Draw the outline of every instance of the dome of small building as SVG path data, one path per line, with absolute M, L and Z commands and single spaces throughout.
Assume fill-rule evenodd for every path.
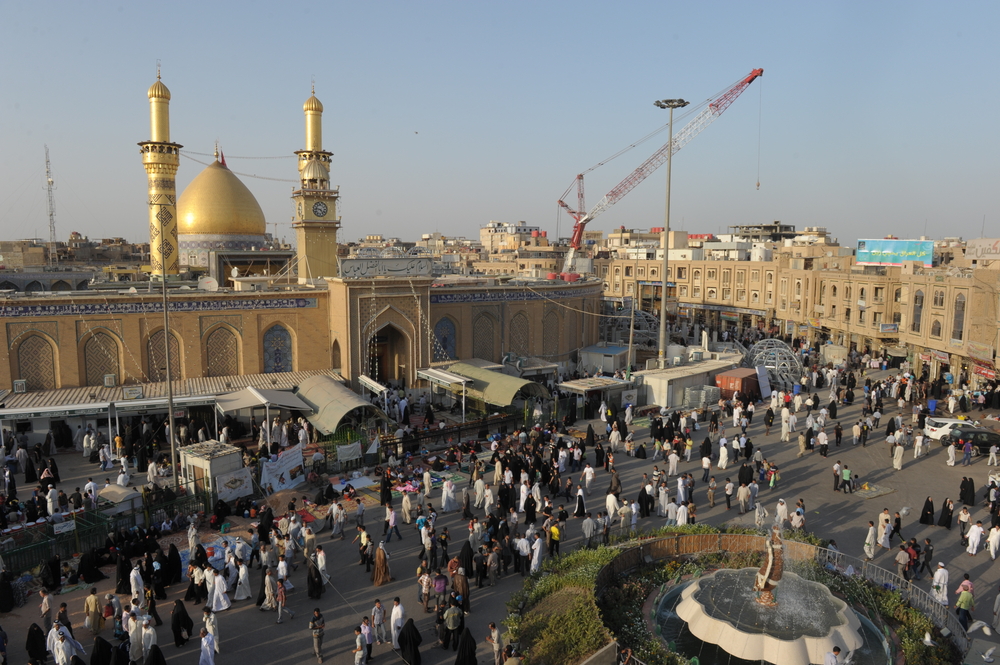
M 164 99 L 169 101 L 171 98 L 170 90 L 163 84 L 159 78 L 158 78 L 148 90 L 148 98 L 153 99 Z
M 303 106 L 303 110 L 306 112 L 318 112 L 322 113 L 324 109 L 322 104 L 313 93 L 306 101 Z
M 313 159 L 308 161 L 301 171 L 300 179 L 303 181 L 329 181 L 329 174 L 325 166 L 319 160 Z
M 178 217 L 178 233 L 182 235 L 249 235 L 264 236 L 266 232 L 266 221 L 261 208 L 250 190 L 222 163 L 215 161 L 195 177 L 180 196 L 177 205 Z

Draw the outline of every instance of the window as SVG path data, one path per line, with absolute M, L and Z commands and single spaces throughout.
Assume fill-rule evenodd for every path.
M 701 270 L 694 270 L 692 274 L 694 284 L 700 284 L 701 282 Z
M 745 289 L 739 289 L 737 292 L 737 300 L 741 301 L 745 301 L 746 299 L 747 293 Z
M 912 310 L 911 332 L 919 333 L 921 328 L 922 311 L 924 302 L 924 295 L 922 290 L 917 290 L 914 295 Z
M 603 266 L 602 271 L 602 276 L 606 277 L 608 274 L 608 266 Z
M 783 278 L 780 282 L 780 293 L 782 294 L 786 294 L 787 292 L 787 280 Z
M 618 277 L 621 275 L 621 269 L 620 267 L 616 267 L 614 270 L 614 274 L 617 278 Z
M 848 301 L 852 300 L 851 299 L 851 288 L 852 287 L 849 286 L 845 287 L 845 294 L 844 299 Z
M 638 276 L 640 277 L 644 277 L 645 275 L 645 268 L 641 267 L 639 267 L 637 271 Z
M 831 305 L 830 314 L 829 318 L 834 319 L 836 319 L 837 310 L 837 306 L 835 305 Z
M 882 321 L 882 312 L 877 311 L 873 313 L 873 320 L 872 322 L 874 327 L 878 327 Z
M 684 297 L 688 296 L 688 287 L 685 285 L 679 285 L 678 290 L 679 296 Z
M 717 273 L 716 269 L 708 269 L 706 275 L 707 273 L 707 279 L 712 280 L 714 280 L 713 281 L 717 279 Z
M 714 288 L 709 288 L 707 291 L 707 297 L 710 299 L 716 299 L 717 297 L 717 290 Z
M 771 291 L 767 291 L 765 295 L 765 303 L 770 304 L 773 302 L 773 292 Z
M 685 267 L 678 267 L 677 270 L 677 278 L 680 279 L 686 279 L 687 277 L 687 268 Z
M 738 271 L 736 274 L 736 285 L 742 285 L 745 283 L 746 271 Z
M 625 269 L 625 276 L 629 277 L 632 276 L 632 266 L 626 266 Z
M 885 296 L 885 287 L 874 287 L 874 303 L 883 303 Z
M 766 272 L 766 283 L 769 285 L 773 284 L 773 279 L 774 275 L 772 272 L 768 272 L 767 274 Z
M 865 302 L 866 298 L 866 288 L 864 287 L 860 287 L 859 290 L 859 299 Z
M 760 297 L 760 292 L 758 291 L 752 291 L 751 294 L 751 302 L 755 304 L 759 303 Z
M 894 312 L 892 318 L 892 322 L 896 324 L 900 324 L 901 322 L 901 313 L 897 311 L 898 312 Z
M 801 297 L 802 293 L 802 284 L 801 280 L 796 280 L 795 283 L 795 296 L 797 297 Z
M 965 311 L 966 298 L 963 294 L 959 294 L 955 301 L 953 322 L 951 338 L 958 341 L 963 340 Z
M 893 301 L 895 303 L 899 303 L 901 299 L 901 288 L 898 288 L 894 290 Z
M 751 271 L 751 281 L 754 282 L 759 282 L 760 280 L 760 274 L 759 270 L 755 270 Z
M 730 300 L 732 296 L 731 289 L 732 288 L 724 288 L 723 291 L 723 299 L 726 300 Z
M 941 337 L 942 327 L 940 320 L 934 320 L 932 324 L 930 334 L 932 337 L 939 338 Z
M 722 283 L 724 284 L 728 284 L 730 283 L 731 275 L 731 271 L 727 269 L 722 271 Z
M 933 294 L 933 307 L 943 307 L 945 300 L 945 295 L 944 291 L 940 290 L 935 290 Z
M 866 319 L 866 311 L 863 309 L 859 309 L 858 316 L 858 323 L 860 324 L 864 324 Z
M 846 323 L 850 323 L 851 317 L 851 308 L 845 308 L 844 311 L 844 320 Z
M 837 286 L 833 284 L 831 292 L 831 297 L 836 299 L 837 295 Z
M 787 308 L 787 299 L 783 298 L 782 298 L 780 302 L 780 309 L 782 310 L 786 310 Z
M 614 292 L 618 293 L 621 292 L 621 283 L 617 281 L 614 284 Z
M 658 273 L 657 268 L 650 268 L 650 278 L 654 278 L 658 276 Z
M 696 286 L 692 287 L 692 296 L 695 298 L 699 298 L 701 295 L 701 290 L 699 286 Z

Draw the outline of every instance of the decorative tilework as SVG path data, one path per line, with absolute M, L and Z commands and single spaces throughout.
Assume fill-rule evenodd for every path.
M 551 310 L 543 317 L 542 356 L 549 358 L 558 355 L 559 351 L 560 331 L 561 333 L 559 317 L 555 310 Z
M 243 319 L 242 315 L 210 315 L 198 317 L 202 336 L 213 326 L 219 323 L 225 323 L 241 333 L 243 332 Z
M 28 391 L 45 390 L 54 390 L 56 386 L 54 353 L 51 343 L 40 335 L 32 334 L 23 340 L 18 349 L 18 364 L 20 378 L 27 381 L 27 387 Z
M 293 353 L 290 333 L 281 324 L 276 324 L 266 331 L 263 338 L 264 354 L 264 373 L 276 373 L 293 371 Z
M 138 300 L 133 302 L 81 303 L 32 305 L 0 305 L 0 318 L 60 316 L 72 316 L 77 317 L 134 314 L 162 314 L 162 304 L 159 300 L 143 302 Z M 202 312 L 242 310 L 269 310 L 315 308 L 318 302 L 316 298 L 268 298 L 252 299 L 248 298 L 224 299 L 206 295 L 204 300 L 172 300 L 170 304 L 170 312 Z
M 487 314 L 480 314 L 475 320 L 473 324 L 473 356 L 479 358 L 495 362 L 495 330 L 494 319 Z
M 435 294 L 436 289 L 432 289 L 429 297 L 431 304 L 468 303 L 514 301 L 528 301 L 548 299 L 557 300 L 567 298 L 583 297 L 603 292 L 601 285 L 597 284 L 590 288 L 582 288 L 574 290 L 547 290 L 531 291 L 524 288 L 511 287 L 506 290 L 491 289 L 482 291 L 453 293 L 439 292 Z
M 104 386 L 104 375 L 109 374 L 119 375 L 118 345 L 110 334 L 101 332 L 96 334 L 87 341 L 84 348 L 84 355 L 86 375 L 86 386 Z
M 28 323 L 10 323 L 6 324 L 8 342 L 9 348 L 18 341 L 20 337 L 32 331 L 38 331 L 44 333 L 54 340 L 58 340 L 58 323 L 54 321 L 37 321 Z
M 456 348 L 456 330 L 454 322 L 447 317 L 443 317 L 436 324 L 434 330 L 434 335 L 437 343 L 433 347 L 434 361 L 444 361 L 457 359 Z
M 160 233 L 160 225 L 150 222 L 150 236 L 152 240 L 158 237 Z
M 78 342 L 90 331 L 96 329 L 104 329 L 112 332 L 121 339 L 123 336 L 121 320 L 117 319 L 90 319 L 86 320 L 79 320 L 75 322 L 76 326 L 76 338 Z
M 238 342 L 235 334 L 228 327 L 219 327 L 209 335 L 206 343 L 208 376 L 234 376 L 239 374 L 238 367 Z
M 149 337 L 147 344 L 147 356 L 148 376 L 149 382 L 160 382 L 166 380 L 167 373 L 166 350 L 164 343 L 164 331 L 161 329 Z M 178 340 L 173 334 L 169 338 L 170 350 L 170 375 L 174 380 L 181 377 L 180 366 L 181 360 Z
M 172 219 L 173 215 L 166 206 L 162 206 L 156 216 L 156 218 L 164 225 L 168 224 Z
M 520 357 L 525 357 L 529 356 L 530 342 L 530 325 L 527 316 L 523 313 L 519 313 L 511 319 L 510 326 L 510 348 L 513 353 Z

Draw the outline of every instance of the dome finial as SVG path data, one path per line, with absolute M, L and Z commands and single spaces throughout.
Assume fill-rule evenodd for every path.
M 214 152 L 213 154 L 216 161 L 219 161 L 219 153 L 218 140 L 216 140 L 215 143 Z
M 160 71 L 161 67 L 161 63 L 160 59 L 157 59 L 157 67 L 156 65 L 157 73 L 157 80 L 159 81 L 161 78 L 161 73 Z
M 315 96 L 315 77 L 312 77 L 311 82 L 311 94 Z

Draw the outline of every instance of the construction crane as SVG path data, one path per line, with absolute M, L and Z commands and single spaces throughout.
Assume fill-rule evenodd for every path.
M 576 254 L 581 245 L 584 231 L 587 224 L 616 203 L 662 165 L 669 155 L 678 151 L 723 113 L 752 82 L 763 74 L 763 69 L 757 68 L 710 103 L 663 146 L 604 196 L 589 212 L 585 212 L 583 174 L 578 175 L 575 180 L 577 192 L 577 206 L 574 210 L 562 198 L 557 202 L 575 221 L 570 242 L 570 249 L 566 256 L 563 269 L 564 274 L 573 273 Z M 564 197 L 574 188 L 571 184 Z
M 45 144 L 46 190 L 47 188 L 47 206 L 49 221 L 49 265 L 53 265 L 53 257 L 56 252 L 55 208 L 54 193 L 54 180 L 52 176 L 48 147 Z

